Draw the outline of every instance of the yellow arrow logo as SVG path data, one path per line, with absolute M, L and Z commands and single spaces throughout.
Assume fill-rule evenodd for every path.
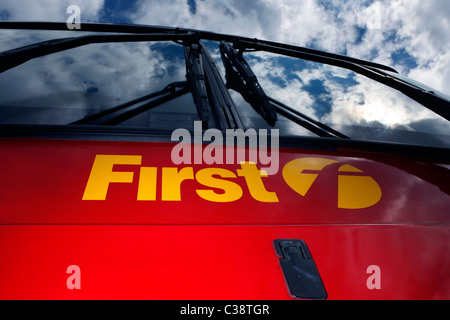
M 338 180 L 338 207 L 344 209 L 361 209 L 371 207 L 380 201 L 382 194 L 381 189 L 377 182 L 370 176 L 361 175 L 362 171 L 357 168 L 347 164 L 342 164 L 338 170 L 340 174 Z M 305 196 L 320 173 L 324 168 L 332 164 L 339 163 L 338 161 L 322 158 L 300 158 L 289 162 L 284 167 L 282 173 L 284 179 L 289 186 L 300 195 Z M 320 171 L 317 173 L 304 173 L 305 170 Z M 351 175 L 356 172 L 359 175 Z

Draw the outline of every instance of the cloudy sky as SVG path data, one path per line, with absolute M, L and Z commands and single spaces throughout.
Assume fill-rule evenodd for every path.
M 81 22 L 106 22 L 160 25 L 192 28 L 259 38 L 305 46 L 374 61 L 392 66 L 403 74 L 450 95 L 450 0 L 383 0 L 379 1 L 367 0 L 245 0 L 66 0 L 1 0 L 0 5 L 0 20 L 21 21 L 54 21 L 65 22 L 69 15 L 66 11 L 69 5 L 74 4 L 81 8 Z

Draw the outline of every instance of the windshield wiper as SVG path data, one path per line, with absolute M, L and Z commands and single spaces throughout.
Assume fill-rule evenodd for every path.
M 205 127 L 207 126 L 210 119 L 210 112 L 209 99 L 213 105 L 216 116 L 216 121 L 220 123 L 223 129 L 234 128 L 242 128 L 242 125 L 229 95 L 224 84 L 219 81 L 220 76 L 207 49 L 200 43 L 197 36 L 197 43 L 187 41 L 180 43 L 184 47 L 187 81 L 181 82 L 176 82 L 168 85 L 164 89 L 97 113 L 71 123 L 75 125 L 83 124 L 114 125 L 118 124 L 166 102 L 182 95 L 190 91 L 196 106 L 197 112 Z M 159 96 L 163 97 L 153 100 L 133 109 L 126 111 L 114 116 L 110 116 L 141 102 L 154 98 Z M 190 34 L 190 40 L 194 37 Z
M 41 42 L 1 52 L 0 53 L 0 73 L 13 68 L 30 60 L 39 57 L 90 44 L 97 43 L 130 42 L 153 41 L 187 40 L 192 38 L 192 34 L 155 34 L 130 34 L 108 35 L 93 35 L 56 39 Z
M 274 104 L 274 108 L 278 113 L 300 125 L 319 136 L 324 137 L 329 137 L 338 138 L 349 139 L 351 138 L 326 125 L 307 116 L 299 111 L 284 104 L 275 99 L 268 97 L 270 101 Z
M 430 91 L 428 91 L 396 76 L 398 72 L 392 68 L 370 62 L 332 54 L 315 50 L 307 49 L 299 47 L 267 41 L 237 38 L 241 47 L 247 49 L 258 50 L 306 60 L 348 69 L 399 91 L 437 114 L 450 121 L 450 101 Z
M 188 86 L 182 86 L 180 90 L 176 90 L 176 86 L 173 86 L 171 92 L 161 97 L 144 104 L 140 106 L 113 117 L 98 124 L 103 125 L 115 125 L 119 124 L 140 114 L 144 112 L 157 107 L 164 103 L 168 102 L 189 92 Z
M 118 124 L 128 119 L 168 101 L 184 94 L 190 91 L 196 105 L 199 118 L 203 121 L 205 126 L 209 120 L 209 102 L 212 104 L 213 110 L 216 114 L 216 120 L 222 129 L 237 128 L 243 127 L 235 108 L 234 104 L 228 92 L 208 51 L 202 44 L 182 43 L 185 51 L 186 69 L 186 73 L 187 81 L 171 83 L 163 89 L 117 106 L 86 117 L 77 121 L 69 123 L 75 125 L 85 124 L 94 125 L 113 125 Z M 111 116 L 134 105 L 159 96 L 164 96 L 156 100 L 152 100 L 138 107 L 115 116 Z
M 199 118 L 203 121 L 204 125 L 209 121 L 209 108 L 207 91 L 205 82 L 205 78 L 201 48 L 200 44 L 190 43 L 192 44 L 184 44 L 185 59 L 186 65 L 186 75 L 188 82 L 189 87 L 190 87 L 194 102 L 196 106 Z
M 253 72 L 248 64 L 242 56 L 242 51 L 236 52 L 233 46 L 221 40 L 220 45 L 220 50 L 222 59 L 226 72 L 227 87 L 239 92 L 248 103 L 266 120 L 269 125 L 273 126 L 277 120 L 277 114 L 261 86 L 258 81 L 256 76 Z
M 209 101 L 215 114 L 216 122 L 219 129 L 242 129 L 243 125 L 236 110 L 236 107 L 225 84 L 209 51 L 201 41 L 202 49 L 203 47 L 202 56 Z
M 168 85 L 163 89 L 114 107 L 104 110 L 71 123 L 71 125 L 93 125 L 97 124 L 104 125 L 108 125 L 117 124 L 143 112 L 167 102 L 188 92 L 188 86 L 186 81 L 181 82 L 175 82 Z M 139 103 L 158 97 L 159 95 L 164 97 L 144 103 L 139 107 L 108 118 L 108 116 L 119 112 Z
M 232 89 L 240 92 L 243 97 L 258 113 L 262 115 L 270 125 L 274 125 L 277 119 L 277 113 L 298 124 L 321 137 L 350 138 L 343 134 L 329 127 L 324 124 L 314 120 L 300 112 L 266 95 L 250 67 L 242 55 L 243 50 L 236 51 L 232 45 L 222 41 L 220 45 L 222 60 L 225 66 L 226 72 L 227 86 Z

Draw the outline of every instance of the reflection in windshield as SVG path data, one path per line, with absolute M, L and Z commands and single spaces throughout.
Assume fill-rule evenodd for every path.
M 184 55 L 182 46 L 171 43 L 139 43 L 119 43 L 93 44 L 53 54 L 32 60 L 24 64 L 0 74 L 1 98 L 1 122 L 7 123 L 66 124 L 80 119 L 84 116 L 101 111 L 162 89 L 169 83 L 185 80 Z M 180 103 L 178 111 L 182 112 L 185 108 Z
M 31 60 L 10 70 L 0 73 L 0 124 L 32 124 L 65 125 L 163 89 L 170 83 L 186 81 L 186 73 L 183 46 L 172 42 L 132 42 L 126 43 L 114 43 L 92 44 L 52 54 Z M 345 69 L 308 61 L 262 52 L 248 52 L 243 55 L 258 78 L 259 82 L 267 95 L 354 139 L 386 141 L 437 146 L 450 146 L 450 127 L 449 122 L 397 91 L 351 71 Z M 120 126 L 160 129 L 191 128 L 194 121 L 199 119 L 191 94 L 186 94 L 121 123 Z M 281 115 L 272 127 L 236 92 L 230 89 L 230 93 L 245 128 L 276 128 L 280 130 L 280 135 L 316 136 L 311 132 Z M 45 40 L 68 36 L 63 32 L 48 32 L 2 30 L 0 34 L 0 51 L 7 50 Z M 218 43 L 208 41 L 207 46 L 225 82 L 225 70 L 221 61 Z
M 407 97 L 398 91 L 363 76 L 342 68 L 286 57 L 280 57 L 272 54 L 255 52 L 257 53 L 247 53 L 246 57 L 268 95 L 294 108 L 316 120 L 320 121 L 353 138 L 362 139 L 436 145 L 444 145 L 449 146 L 450 126 L 447 121 L 415 101 Z

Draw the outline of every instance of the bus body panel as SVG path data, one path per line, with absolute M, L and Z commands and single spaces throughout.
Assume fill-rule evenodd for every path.
M 348 151 L 315 151 L 299 149 L 279 149 L 279 171 L 271 176 L 260 170 L 266 164 L 249 162 L 216 164 L 174 164 L 172 154 L 176 143 L 27 139 L 4 139 L 0 141 L 2 152 L 0 159 L 2 191 L 0 195 L 0 284 L 0 298 L 5 299 L 294 299 L 288 292 L 273 243 L 277 239 L 301 239 L 306 243 L 316 264 L 329 299 L 450 299 L 449 276 L 450 254 L 450 200 L 446 186 L 449 176 L 448 163 L 428 163 L 406 157 Z

